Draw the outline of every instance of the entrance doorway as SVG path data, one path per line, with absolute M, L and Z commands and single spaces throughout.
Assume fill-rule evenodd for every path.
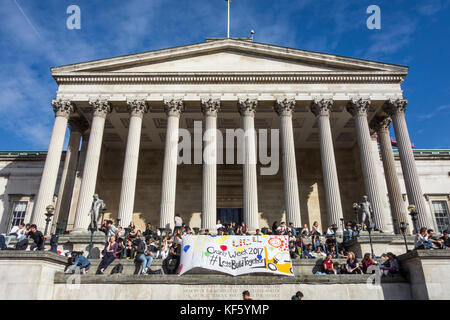
M 232 222 L 236 222 L 237 225 L 240 225 L 243 219 L 243 209 L 241 208 L 217 208 L 217 215 L 216 220 L 220 220 L 222 225 L 223 224 L 229 224 Z

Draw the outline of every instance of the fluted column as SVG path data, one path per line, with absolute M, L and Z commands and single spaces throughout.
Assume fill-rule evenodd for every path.
M 259 228 L 257 184 L 256 155 L 256 133 L 254 127 L 254 119 L 257 103 L 257 99 L 250 99 L 240 99 L 238 102 L 238 108 L 242 118 L 243 128 L 245 136 L 244 141 L 244 153 L 243 176 L 243 202 L 244 220 L 248 227 L 249 231 L 253 232 Z
M 90 222 L 89 212 L 91 207 L 96 186 L 99 163 L 101 151 L 106 115 L 112 111 L 110 103 L 106 100 L 96 99 L 98 100 L 91 100 L 89 103 L 93 110 L 93 116 L 85 162 L 83 170 L 83 175 L 77 207 L 74 226 L 73 233 L 83 232 L 87 232 Z
M 123 172 L 122 184 L 120 198 L 118 217 L 122 226 L 127 227 L 132 220 L 135 197 L 136 181 L 138 165 L 141 134 L 143 116 L 149 109 L 145 100 L 139 100 L 136 99 L 127 101 L 128 109 L 130 115 L 130 119 L 125 157 Z
M 180 99 L 164 100 L 164 108 L 167 115 L 167 121 L 166 136 L 163 173 L 162 178 L 161 202 L 160 209 L 160 221 L 159 226 L 162 228 L 174 228 L 175 205 L 176 193 L 178 146 L 179 132 L 179 119 L 181 114 L 184 110 L 184 102 Z
M 286 211 L 286 224 L 293 222 L 294 227 L 301 227 L 301 216 L 299 198 L 298 180 L 297 176 L 294 138 L 292 120 L 292 116 L 295 106 L 295 99 L 286 99 L 277 99 L 275 106 L 275 112 L 279 115 L 280 119 L 282 158 L 285 203 Z
M 321 159 L 322 165 L 323 179 L 326 198 L 328 219 L 328 224 L 339 226 L 340 224 L 340 219 L 343 218 L 343 214 L 340 193 L 335 156 L 330 121 L 330 115 L 333 105 L 333 99 L 315 99 L 312 104 L 311 110 L 317 118 L 319 129 Z
M 74 111 L 74 105 L 71 101 L 58 99 L 52 101 L 53 109 L 55 113 L 55 119 L 49 146 L 38 193 L 31 220 L 33 224 L 36 224 L 39 229 L 43 231 L 45 227 L 46 211 L 46 206 L 53 204 L 53 198 L 60 164 L 63 145 L 69 117 Z
M 82 174 L 86 157 L 87 149 L 89 143 L 89 139 L 90 129 L 84 132 L 82 138 L 82 142 L 77 164 L 75 178 L 70 206 L 70 210 L 68 219 L 67 230 L 73 230 L 76 213 L 80 191 L 81 183 L 83 174 Z
M 56 222 L 61 225 L 68 222 L 71 200 L 74 184 L 78 157 L 82 133 L 87 130 L 89 125 L 86 120 L 77 117 L 69 119 L 70 136 L 65 158 L 64 166 L 59 189 L 57 205 L 55 211 L 53 232 L 56 232 Z
M 385 217 L 381 193 L 378 184 L 379 179 L 378 178 L 375 160 L 372 154 L 372 147 L 367 115 L 370 104 L 371 103 L 369 99 L 351 99 L 347 111 L 353 115 L 355 122 L 355 127 L 360 153 L 362 170 L 366 193 L 374 211 L 374 222 L 376 227 L 381 230 L 386 230 Z
M 402 170 L 409 203 L 415 205 L 418 213 L 418 228 L 424 227 L 431 228 L 433 225 L 431 217 L 428 216 L 424 198 L 415 162 L 405 118 L 405 113 L 408 100 L 406 99 L 391 99 L 385 104 L 384 108 L 385 112 L 391 117 L 393 124 L 396 137 Z
M 203 181 L 202 204 L 202 229 L 208 229 L 214 234 L 216 230 L 216 204 L 217 182 L 217 114 L 220 108 L 220 99 L 213 99 L 202 99 L 201 104 L 205 122 L 204 144 L 203 159 Z
M 391 211 L 393 218 L 400 222 L 408 223 L 408 219 L 397 174 L 396 172 L 395 161 L 393 153 L 389 131 L 391 120 L 389 117 L 377 117 L 374 121 L 374 128 L 378 135 L 381 154 L 389 199 Z M 397 226 L 393 229 L 398 233 Z

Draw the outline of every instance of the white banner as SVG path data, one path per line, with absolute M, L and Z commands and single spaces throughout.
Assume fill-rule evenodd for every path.
M 199 267 L 222 272 L 236 276 L 237 275 L 262 272 L 283 275 L 294 276 L 293 269 L 288 247 L 288 236 L 282 236 L 263 235 L 255 236 L 231 236 L 227 235 L 223 236 L 207 235 L 188 235 L 183 237 L 183 244 L 181 250 L 181 259 L 178 274 L 181 275 L 194 268 Z

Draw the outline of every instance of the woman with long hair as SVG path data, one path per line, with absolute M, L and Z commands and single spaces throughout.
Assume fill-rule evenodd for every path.
M 362 261 L 362 267 L 363 273 L 367 273 L 367 270 L 371 267 L 369 266 L 375 265 L 378 263 L 375 261 L 370 253 L 365 253 L 364 257 Z
M 345 268 L 346 266 L 346 272 L 349 274 L 360 274 L 362 273 L 359 265 L 359 261 L 358 260 L 353 252 L 349 252 L 347 262 Z
M 103 275 L 105 270 L 116 258 L 116 253 L 118 248 L 118 244 L 117 243 L 114 235 L 112 235 L 109 240 L 104 250 L 104 255 L 100 264 L 99 268 L 100 268 L 99 272 Z

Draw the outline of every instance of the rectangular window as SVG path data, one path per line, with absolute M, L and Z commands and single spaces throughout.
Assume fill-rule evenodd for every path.
M 442 231 L 450 229 L 450 221 L 449 212 L 448 208 L 447 201 L 432 201 L 433 210 L 435 216 L 438 229 L 439 232 L 442 233 Z
M 15 226 L 17 226 L 21 223 L 24 223 L 25 216 L 28 203 L 27 201 L 15 201 L 13 204 L 11 228 Z

